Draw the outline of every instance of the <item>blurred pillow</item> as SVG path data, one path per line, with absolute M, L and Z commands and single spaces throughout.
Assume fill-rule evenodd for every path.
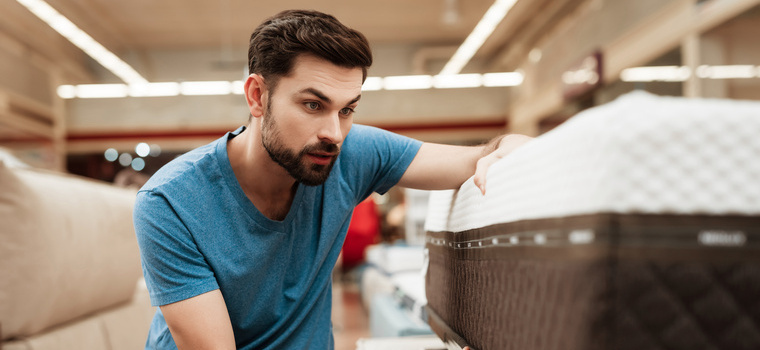
M 132 223 L 132 209 L 135 195 L 133 191 L 78 177 L 28 168 L 13 168 L 0 161 L 0 274 L 0 323 L 2 327 L 2 339 L 27 336 L 61 323 L 129 300 L 133 294 L 135 284 L 141 275 L 138 249 Z

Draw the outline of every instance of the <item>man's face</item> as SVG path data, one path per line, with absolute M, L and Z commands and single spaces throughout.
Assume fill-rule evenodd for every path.
M 282 167 L 297 181 L 306 185 L 315 186 L 325 182 L 338 156 L 343 141 L 351 127 L 354 111 L 360 98 L 362 78 L 362 68 L 350 68 L 338 67 L 327 61 L 308 55 L 301 55 L 296 59 L 293 70 L 288 76 L 281 77 L 277 83 L 276 92 L 269 92 L 261 126 L 262 143 L 271 158 Z

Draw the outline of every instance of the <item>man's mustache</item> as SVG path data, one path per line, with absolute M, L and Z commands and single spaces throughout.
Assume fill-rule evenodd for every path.
M 336 144 L 325 142 L 319 142 L 319 143 L 308 145 L 301 151 L 301 155 L 308 153 L 323 152 L 332 154 L 336 157 L 340 152 L 340 146 Z

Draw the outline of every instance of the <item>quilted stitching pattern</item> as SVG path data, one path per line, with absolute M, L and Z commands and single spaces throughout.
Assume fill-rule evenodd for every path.
M 664 265 L 649 263 L 622 263 L 615 278 L 618 299 L 613 312 L 616 328 L 613 348 L 622 350 L 655 349 L 671 350 L 720 349 L 760 349 L 760 266 L 755 263 L 743 263 L 721 266 L 713 266 L 703 263 L 683 263 Z
M 447 326 L 469 341 L 471 346 L 479 350 L 588 350 L 590 346 L 589 336 L 594 321 L 599 319 L 607 304 L 598 302 L 605 291 L 607 265 L 597 262 L 571 263 L 560 261 L 511 260 L 507 261 L 479 260 L 447 260 L 442 255 L 431 254 L 429 269 L 426 277 L 428 304 L 438 316 L 446 322 Z M 604 322 L 606 328 L 610 323 Z

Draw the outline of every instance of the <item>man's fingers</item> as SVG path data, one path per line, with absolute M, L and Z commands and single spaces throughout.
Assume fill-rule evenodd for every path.
M 485 195 L 486 177 L 488 170 L 490 166 L 513 151 L 533 139 L 532 138 L 524 135 L 512 134 L 513 135 L 508 135 L 501 139 L 499 146 L 496 150 L 478 160 L 476 166 L 475 174 L 473 179 L 475 184 L 480 190 L 483 195 Z
M 473 179 L 475 184 L 480 190 L 482 194 L 485 194 L 485 189 L 487 172 L 491 165 L 497 161 L 501 157 L 491 154 L 482 158 L 477 161 L 475 174 Z

